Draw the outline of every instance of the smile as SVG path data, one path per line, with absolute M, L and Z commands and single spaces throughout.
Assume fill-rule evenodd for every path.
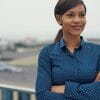
M 70 26 L 75 30 L 81 30 L 83 27 L 84 26 Z

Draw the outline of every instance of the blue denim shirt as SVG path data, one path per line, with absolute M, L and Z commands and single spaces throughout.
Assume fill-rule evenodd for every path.
M 82 39 L 82 40 L 79 47 L 77 48 L 75 48 L 74 53 L 71 53 L 65 44 L 63 38 L 61 38 L 61 39 L 59 42 L 53 43 L 47 46 L 42 49 L 39 55 L 38 64 L 38 70 L 36 84 L 36 99 L 39 100 L 100 100 L 100 82 L 94 82 L 95 79 L 97 74 L 100 70 L 100 45 L 95 44 L 86 42 Z M 65 87 L 64 94 L 57 93 L 51 92 L 51 86 L 54 85 L 65 85 Z

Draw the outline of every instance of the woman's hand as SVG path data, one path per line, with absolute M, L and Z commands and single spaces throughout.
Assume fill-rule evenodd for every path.
M 96 81 L 100 81 L 100 71 L 97 75 L 97 76 L 95 80 Z
M 61 85 L 57 86 L 52 86 L 51 88 L 51 92 L 59 93 L 64 94 L 65 86 L 66 85 Z

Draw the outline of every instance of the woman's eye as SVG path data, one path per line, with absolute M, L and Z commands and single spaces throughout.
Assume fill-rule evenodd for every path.
M 84 13 L 79 13 L 78 15 L 74 13 L 70 13 L 66 14 L 67 17 L 72 18 L 76 16 L 83 17 L 85 17 L 86 14 Z
M 84 13 L 81 13 L 80 16 L 83 17 L 87 14 Z
M 68 14 L 65 16 L 72 17 L 75 15 L 73 14 Z

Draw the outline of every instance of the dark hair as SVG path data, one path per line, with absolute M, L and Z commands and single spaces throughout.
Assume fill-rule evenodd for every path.
M 54 43 L 58 42 L 61 38 L 63 35 L 63 31 L 64 30 L 60 29 L 57 34 L 57 35 L 54 40 Z
M 82 4 L 84 6 L 85 10 L 86 13 L 86 7 L 83 1 L 81 0 L 58 0 L 58 1 L 55 7 L 54 11 L 55 19 L 57 14 L 59 15 L 63 15 L 65 12 L 74 7 L 78 4 Z M 62 29 L 60 29 L 57 34 L 56 38 L 55 38 L 54 42 L 57 42 L 62 38 L 63 34 L 63 33 Z

